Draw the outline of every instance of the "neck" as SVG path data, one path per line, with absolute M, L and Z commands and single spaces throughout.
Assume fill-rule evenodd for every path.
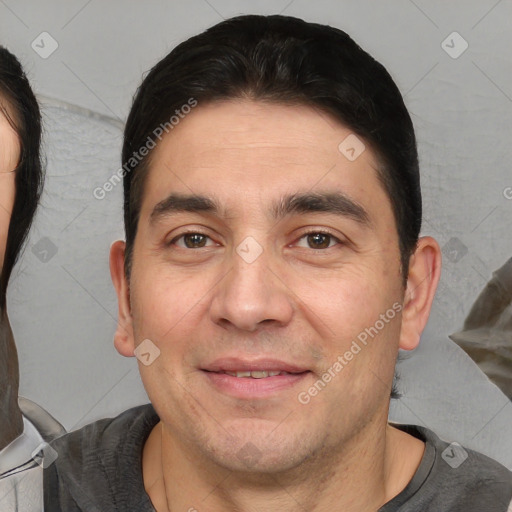
M 4 448 L 15 439 L 23 432 L 23 421 L 21 412 L 18 403 L 19 373 L 17 352 L 7 315 L 6 310 L 0 310 L 0 450 Z
M 153 430 L 144 448 L 143 469 L 145 487 L 157 511 L 162 512 L 173 510 L 202 510 L 206 508 L 211 512 L 250 510 L 265 510 L 269 512 L 300 510 L 320 512 L 335 510 L 354 512 L 376 510 L 402 491 L 412 478 L 421 460 L 424 449 L 424 443 L 388 425 L 385 418 L 377 427 L 370 425 L 336 452 L 330 448 L 309 458 L 294 469 L 281 473 L 264 474 L 260 473 L 235 473 L 212 463 L 185 447 L 160 423 Z

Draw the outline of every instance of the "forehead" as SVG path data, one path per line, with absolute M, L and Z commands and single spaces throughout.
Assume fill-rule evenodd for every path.
M 349 195 L 361 197 L 365 194 L 373 194 L 374 198 L 387 203 L 387 199 L 377 176 L 377 161 L 369 147 L 348 128 L 323 111 L 302 105 L 286 105 L 252 100 L 232 100 L 199 105 L 166 135 L 151 154 L 143 204 L 155 204 L 172 191 L 190 194 L 207 194 L 212 192 L 226 204 L 269 199 L 275 191 L 276 197 L 285 192 L 290 193 L 323 190 L 341 190 Z M 347 139 L 359 154 L 354 160 L 346 157 L 344 144 Z

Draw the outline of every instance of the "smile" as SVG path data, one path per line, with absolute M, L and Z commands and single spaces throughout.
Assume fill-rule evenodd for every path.
M 228 369 L 222 368 L 218 368 L 202 371 L 203 374 L 209 387 L 217 392 L 241 400 L 264 400 L 274 397 L 278 397 L 281 393 L 290 392 L 298 387 L 303 388 L 304 384 L 311 374 L 311 371 L 292 368 L 288 368 L 289 371 L 282 370 L 270 367 L 263 369 L 253 366 L 252 368 L 246 369 L 238 369 L 234 367 Z
M 259 370 L 255 371 L 241 371 L 229 372 L 231 371 L 219 372 L 224 373 L 231 376 L 239 378 L 249 378 L 260 379 L 264 378 L 277 376 L 282 375 L 291 375 L 290 373 L 283 371 L 272 371 Z

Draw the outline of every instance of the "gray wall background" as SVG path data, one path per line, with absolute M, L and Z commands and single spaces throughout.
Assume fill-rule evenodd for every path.
M 9 311 L 19 350 L 21 371 L 21 394 L 43 405 L 70 430 L 148 400 L 138 377 L 136 360 L 120 357 L 111 344 L 116 322 L 116 301 L 108 270 L 108 251 L 112 241 L 123 236 L 120 185 L 100 201 L 93 196 L 94 187 L 100 186 L 120 167 L 121 127 L 142 74 L 182 40 L 230 16 L 243 13 L 281 13 L 340 27 L 387 67 L 403 92 L 418 134 L 425 209 L 423 233 L 435 236 L 444 248 L 444 267 L 439 292 L 420 347 L 400 364 L 402 399 L 392 404 L 391 420 L 426 425 L 448 440 L 456 440 L 493 457 L 512 468 L 512 404 L 446 336 L 460 329 L 474 299 L 494 271 L 512 255 L 512 202 L 504 191 L 511 186 L 512 48 L 512 4 L 511 0 L 451 1 L 402 0 L 374 1 L 255 1 L 211 0 L 134 2 L 86 0 L 50 1 L 0 0 L 0 41 L 20 58 L 43 105 L 46 132 L 45 145 L 48 162 L 46 190 L 27 248 L 13 275 L 9 291 Z

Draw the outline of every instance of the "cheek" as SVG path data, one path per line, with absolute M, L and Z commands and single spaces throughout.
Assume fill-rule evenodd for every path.
M 299 298 L 303 313 L 317 329 L 324 339 L 348 340 L 362 330 L 372 324 L 379 318 L 379 314 L 384 312 L 393 304 L 392 293 L 386 292 L 386 287 L 383 281 L 384 275 L 382 271 L 380 277 L 373 267 L 373 269 L 365 267 L 358 267 L 346 268 L 332 276 L 319 279 L 304 279 L 298 282 L 292 287 L 295 295 Z
M 177 272 L 169 273 L 158 265 L 148 265 L 143 268 L 133 268 L 133 284 L 131 288 L 132 310 L 136 340 L 136 344 L 146 337 L 158 344 L 162 344 L 166 340 L 173 339 L 177 341 L 182 338 L 189 338 L 198 325 L 200 316 L 204 315 L 205 303 L 208 297 L 207 291 L 211 288 L 205 280 L 190 276 L 185 272 Z
M 0 174 L 0 262 L 3 266 L 8 232 L 12 210 L 14 202 L 15 191 L 14 178 L 14 174 Z
M 367 268 L 363 272 L 355 269 L 327 282 L 317 282 L 314 287 L 311 281 L 296 293 L 303 301 L 302 314 L 316 331 L 316 349 L 322 356 L 323 378 L 330 379 L 329 372 L 336 375 L 329 392 L 322 396 L 326 399 L 330 396 L 334 401 L 358 400 L 358 397 L 369 394 L 380 396 L 374 386 L 378 386 L 382 392 L 388 392 L 381 384 L 389 381 L 393 370 L 400 330 L 400 316 L 395 309 L 399 306 L 399 295 L 389 281 L 386 284 L 385 271 L 375 272 L 376 264 L 373 271 Z
M 2 208 L 0 202 L 0 270 L 3 266 L 3 263 L 5 255 L 6 246 L 7 238 L 9 223 L 10 218 L 7 212 Z

